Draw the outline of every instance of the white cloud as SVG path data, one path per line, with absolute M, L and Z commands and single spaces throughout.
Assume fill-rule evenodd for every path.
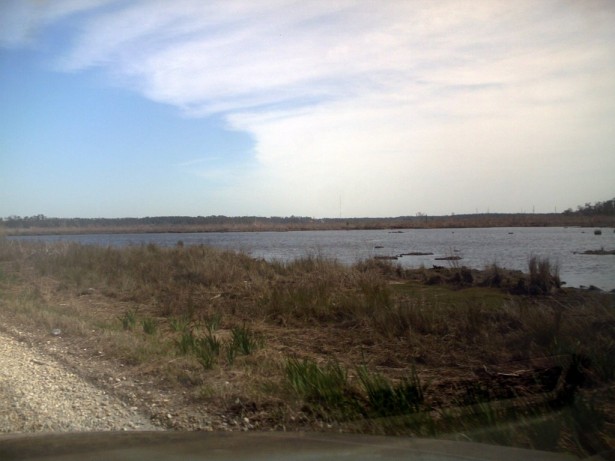
M 0 46 L 11 48 L 30 46 L 36 43 L 42 29 L 47 26 L 77 13 L 91 11 L 120 0 L 58 0 L 54 1 L 28 0 L 3 0 L 0 4 Z
M 99 66 L 125 84 L 156 101 L 176 105 L 190 116 L 222 115 L 231 127 L 253 135 L 259 169 L 241 172 L 236 186 L 222 193 L 236 201 L 267 203 L 272 213 L 336 215 L 339 196 L 345 196 L 347 214 L 403 214 L 430 207 L 429 212 L 468 211 L 505 204 L 514 212 L 543 186 L 556 195 L 571 185 L 558 183 L 557 175 L 546 183 L 534 169 L 556 168 L 566 178 L 590 156 L 600 169 L 608 165 L 613 143 L 606 131 L 615 114 L 615 8 L 611 2 L 493 1 L 449 2 L 389 1 L 215 1 L 180 0 L 172 2 L 144 1 L 118 3 L 83 17 L 72 47 L 57 60 L 62 69 L 75 71 Z M 23 43 L 29 30 L 106 2 L 74 1 L 45 3 L 45 7 L 12 3 L 12 14 L 25 18 L 19 31 L 0 36 L 3 43 Z M 510 194 L 510 187 L 528 190 Z M 247 193 L 239 184 L 251 184 Z

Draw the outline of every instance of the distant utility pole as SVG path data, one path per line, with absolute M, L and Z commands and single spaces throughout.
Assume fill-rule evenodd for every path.
M 339 217 L 341 220 L 342 216 L 342 197 L 340 193 L 339 198 Z

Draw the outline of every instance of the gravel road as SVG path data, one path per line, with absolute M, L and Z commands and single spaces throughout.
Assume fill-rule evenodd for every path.
M 148 418 L 138 413 L 135 407 L 129 407 L 121 401 L 82 379 L 51 358 L 1 332 L 0 333 L 0 433 L 28 432 L 152 430 L 160 429 L 151 423 Z

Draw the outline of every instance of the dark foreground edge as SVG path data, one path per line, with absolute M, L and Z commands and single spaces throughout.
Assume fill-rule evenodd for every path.
M 269 460 L 337 460 L 383 460 L 408 460 L 437 461 L 459 460 L 504 461 L 513 460 L 536 461 L 561 461 L 578 459 L 571 455 L 456 441 L 341 434 L 299 433 L 226 433 L 191 432 L 101 432 L 97 433 L 22 434 L 0 436 L 0 460 L 90 461 L 97 460 L 145 460 L 149 461 L 184 460 Z

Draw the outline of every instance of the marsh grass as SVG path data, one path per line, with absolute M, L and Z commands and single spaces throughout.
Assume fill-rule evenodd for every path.
M 263 339 L 250 328 L 244 324 L 241 326 L 232 327 L 231 334 L 232 336 L 230 346 L 233 349 L 245 355 L 250 355 L 258 349 L 263 346 Z
M 157 333 L 158 327 L 158 323 L 155 318 L 147 317 L 141 320 L 141 324 L 142 326 L 143 332 L 149 335 L 153 335 Z
M 401 379 L 398 383 L 393 383 L 389 380 L 378 373 L 369 371 L 367 367 L 363 365 L 357 368 L 358 378 L 367 397 L 371 413 L 377 417 L 393 416 L 403 414 L 413 413 L 419 411 L 424 401 L 424 388 L 414 368 L 412 368 L 410 375 Z
M 528 290 L 529 294 L 547 294 L 561 287 L 561 283 L 559 275 L 559 267 L 547 258 L 543 258 L 532 256 L 529 260 L 528 265 L 529 273 Z
M 200 340 L 200 348 L 206 349 L 210 351 L 217 356 L 219 355 L 222 347 L 222 343 L 218 337 L 211 333 L 209 333 Z
M 219 329 L 222 318 L 222 315 L 219 313 L 215 313 L 205 318 L 204 321 L 205 326 L 209 334 L 211 335 Z
M 228 365 L 232 366 L 235 362 L 235 360 L 237 356 L 237 349 L 233 344 L 232 342 L 227 342 L 224 346 L 225 355 Z
M 356 374 L 359 386 L 351 384 L 347 369 L 339 361 L 330 361 L 320 364 L 309 358 L 288 358 L 285 363 L 284 369 L 288 385 L 293 391 L 314 413 L 327 420 L 349 421 L 351 430 L 378 434 L 452 438 L 460 440 L 515 446 L 522 446 L 543 450 L 562 450 L 561 439 L 569 440 L 564 447 L 577 453 L 589 454 L 608 449 L 600 435 L 604 428 L 605 414 L 592 402 L 575 395 L 569 405 L 554 411 L 550 402 L 552 395 L 547 394 L 540 398 L 529 398 L 493 399 L 485 389 L 468 388 L 467 397 L 450 407 L 435 409 L 425 402 L 424 392 L 426 388 L 413 368 L 407 377 L 393 381 L 363 365 L 356 368 Z
M 132 309 L 128 309 L 119 318 L 120 321 L 124 330 L 134 330 L 137 322 L 137 318 L 136 311 Z
M 360 387 L 350 383 L 348 369 L 337 360 L 330 360 L 320 365 L 310 358 L 287 358 L 284 368 L 287 381 L 294 393 L 308 404 L 315 405 L 320 413 L 327 415 L 343 415 L 343 418 L 375 418 L 396 416 L 418 412 L 421 408 L 424 401 L 424 388 L 415 370 L 411 371 L 410 375 L 401 379 L 394 383 L 377 372 L 372 372 L 364 365 L 357 367 L 356 374 Z
M 123 364 L 155 371 L 178 385 L 177 393 L 208 384 L 199 398 L 223 412 L 225 403 L 246 395 L 266 401 L 281 399 L 288 412 L 278 416 L 290 425 L 289 414 L 302 414 L 309 420 L 341 421 L 377 433 L 431 434 L 454 430 L 474 431 L 479 425 L 493 423 L 505 433 L 506 427 L 523 425 L 524 419 L 544 419 L 543 430 L 565 438 L 571 431 L 569 422 L 560 433 L 544 412 L 507 410 L 493 400 L 481 400 L 480 386 L 447 398 L 449 406 L 431 406 L 436 388 L 423 385 L 412 365 L 454 375 L 465 370 L 553 356 L 569 357 L 562 368 L 573 362 L 580 379 L 563 409 L 576 404 L 579 393 L 611 384 L 615 378 L 615 314 L 608 296 L 559 291 L 556 266 L 535 260 L 524 275 L 493 266 L 464 279 L 461 268 L 403 270 L 387 261 L 366 261 L 350 267 L 315 256 L 287 263 L 258 261 L 241 254 L 200 247 L 160 248 L 152 245 L 119 249 L 62 244 L 54 245 L 0 243 L 0 263 L 4 276 L 0 281 L 0 315 L 47 334 L 54 327 L 62 331 Z M 376 368 L 356 367 L 365 352 Z M 522 279 L 522 297 L 509 294 Z M 426 283 L 433 274 L 440 278 L 437 284 Z M 532 443 L 529 429 L 522 443 Z M 226 385 L 239 375 L 241 384 Z
M 108 295 L 156 306 L 162 316 L 192 314 L 210 303 L 210 299 L 231 287 L 243 286 L 245 281 L 267 269 L 265 265 L 244 255 L 231 252 L 223 252 L 206 247 L 189 247 L 161 248 L 151 245 L 119 249 L 70 244 L 36 253 L 32 261 L 40 274 L 58 277 L 71 287 L 81 288 L 96 287 L 105 291 Z
M 190 329 L 186 324 L 182 322 L 179 336 L 174 340 L 179 355 L 190 355 L 196 358 L 204 369 L 208 370 L 220 363 L 221 357 L 226 359 L 226 364 L 230 366 L 234 364 L 237 355 L 250 355 L 263 346 L 264 342 L 261 336 L 245 324 L 232 327 L 230 331 L 230 339 L 222 340 L 216 332 L 222 319 L 221 315 L 217 315 Z
M 89 312 L 85 312 L 77 306 L 70 303 L 47 302 L 43 289 L 30 285 L 15 293 L 3 292 L 0 288 L 0 307 L 5 313 L 9 313 L 28 327 L 48 334 L 54 329 L 60 329 L 63 336 L 69 335 L 75 337 L 80 337 L 88 335 L 99 320 L 97 316 Z
M 349 385 L 347 370 L 337 361 L 331 360 L 321 365 L 308 358 L 288 358 L 284 366 L 284 370 L 287 381 L 296 395 L 311 405 L 315 405 L 317 410 L 328 414 L 342 411 L 346 413 L 355 406 L 352 391 Z
M 179 339 L 174 340 L 178 351 L 181 355 L 190 355 L 196 358 L 205 370 L 211 369 L 216 362 L 222 348 L 222 344 L 218 337 L 209 332 L 204 336 L 200 337 L 195 334 L 193 330 L 185 330 L 181 332 Z
M 205 339 L 200 339 L 196 344 L 196 346 L 193 350 L 195 356 L 204 369 L 207 370 L 213 368 L 215 361 L 219 354 L 219 348 L 213 346 L 211 342 L 210 342 Z
M 183 332 L 187 330 L 190 324 L 190 320 L 187 316 L 183 315 L 184 316 L 170 318 L 169 325 L 172 331 L 177 332 Z
M 190 353 L 195 350 L 198 346 L 197 345 L 198 340 L 191 330 L 182 330 L 180 337 L 176 341 L 177 348 L 180 354 L 186 355 Z
M 175 349 L 172 344 L 159 335 L 139 334 L 135 331 L 126 331 L 122 329 L 118 330 L 111 327 L 100 328 L 95 345 L 96 350 L 101 351 L 107 357 L 117 360 L 124 365 L 137 367 L 142 366 L 149 368 L 154 364 L 158 364 L 159 367 L 173 359 L 175 355 Z

